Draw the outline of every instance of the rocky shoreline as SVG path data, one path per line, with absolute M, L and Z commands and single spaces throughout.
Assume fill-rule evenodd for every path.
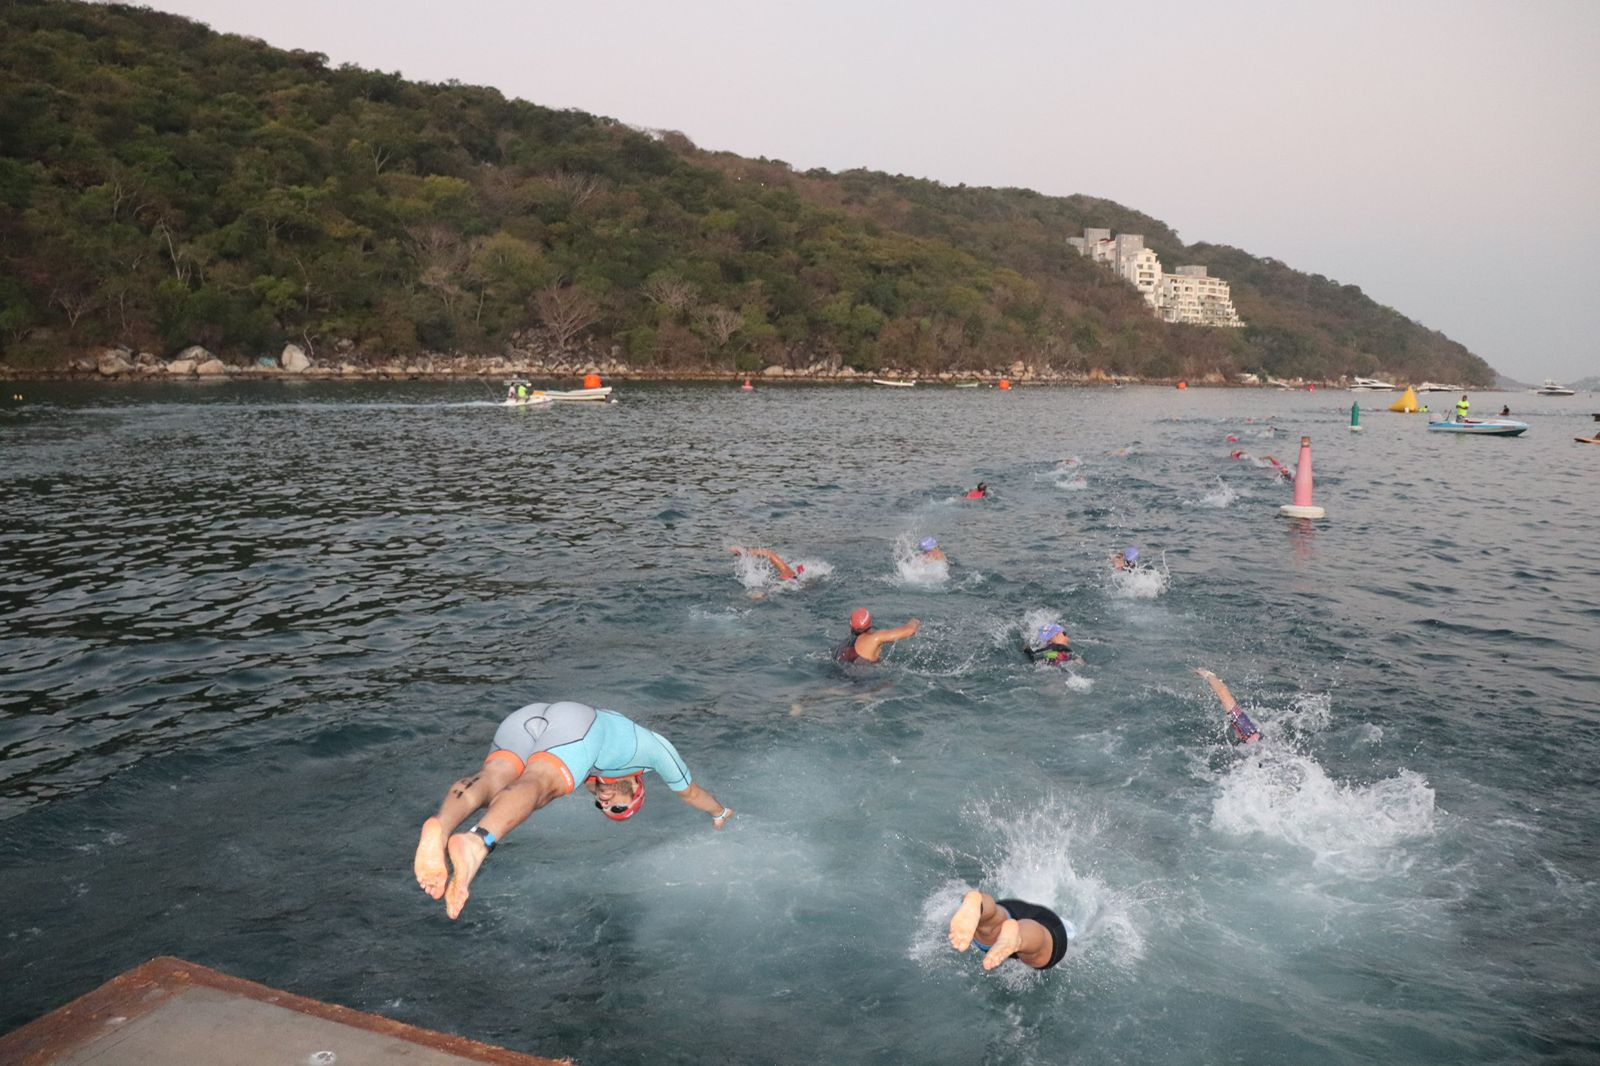
M 1076 374 L 1016 362 L 1008 366 L 969 371 L 861 370 L 821 363 L 799 368 L 771 365 L 755 372 L 725 368 L 670 368 L 633 366 L 614 356 L 598 358 L 577 352 L 564 358 L 521 353 L 502 355 L 431 354 L 408 359 L 375 359 L 343 351 L 326 360 L 312 359 L 299 345 L 289 344 L 277 358 L 265 357 L 249 362 L 223 359 L 196 345 L 169 359 L 123 347 L 108 348 L 52 368 L 19 368 L 0 362 L 0 380 L 206 381 L 245 379 L 339 380 L 447 380 L 461 378 L 494 378 L 562 379 L 597 374 L 612 380 L 647 380 L 722 381 L 750 379 L 858 383 L 879 379 L 942 383 L 1009 380 L 1017 384 L 1117 385 L 1122 383 L 1176 385 L 1179 379 L 1151 379 L 1115 376 L 1096 370 Z M 1256 385 L 1254 381 L 1230 381 L 1218 372 L 1190 380 L 1194 385 Z

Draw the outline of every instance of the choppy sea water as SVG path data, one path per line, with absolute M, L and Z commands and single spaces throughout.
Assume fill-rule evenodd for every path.
M 448 1032 L 578 1062 L 1326 1063 L 1591 1061 L 1600 1054 L 1600 562 L 1600 450 L 1573 444 L 1596 400 L 1479 394 L 1474 407 L 1510 406 L 1534 427 L 1523 439 L 1455 439 L 1373 409 L 1348 433 L 1350 394 L 1214 390 L 976 390 L 622 385 L 618 405 L 503 410 L 480 385 L 34 386 L 0 412 L 0 1031 L 12 1028 L 156 954 L 175 954 L 246 978 Z M 572 798 L 540 811 L 496 850 L 457 924 L 416 888 L 409 865 L 417 827 L 453 779 L 477 765 L 501 716 L 525 702 L 561 698 L 612 706 L 670 737 L 702 783 L 739 812 L 723 834 L 656 786 L 639 818 L 618 826 Z M 1053 906 L 1080 930 L 1063 965 L 1040 976 L 1012 963 L 991 975 L 944 944 L 944 921 L 967 884 Z M 854 606 L 924 626 L 875 668 L 840 668 L 827 658 Z M 1299 434 L 1313 435 L 1319 524 L 1278 518 L 1291 493 L 1264 457 L 1294 465 Z M 1048 620 L 1063 621 L 1086 662 L 1069 672 L 1028 666 L 1016 646 Z M 1216 669 L 1263 730 L 1261 745 L 1233 747 L 1195 665 Z M 795 588 L 726 549 L 762 545 L 808 567 Z M 1153 566 L 1133 580 L 1112 579 L 1106 557 L 1132 543 Z M 939 538 L 950 565 L 921 567 L 909 548 L 924 535 Z M 958 498 L 981 478 L 992 499 Z

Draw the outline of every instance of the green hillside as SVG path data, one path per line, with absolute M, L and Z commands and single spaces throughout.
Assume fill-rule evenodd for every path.
M 1342 286 L 1227 247 L 1184 246 L 1166 225 L 1106 200 L 954 186 L 863 171 L 797 173 L 783 163 L 700 151 L 684 135 L 643 133 L 609 119 L 509 100 L 491 88 L 422 84 L 352 67 L 330 68 L 322 54 L 285 51 L 142 8 L 45 0 L 9 0 L 0 13 L 0 357 L 16 366 L 47 366 L 109 342 L 169 354 L 195 342 L 236 358 L 274 352 L 288 340 L 325 352 L 340 343 L 372 358 L 436 352 L 495 353 L 507 348 L 619 350 L 638 367 L 744 369 L 834 361 L 859 368 L 978 369 L 1022 361 L 1067 371 L 1191 377 L 1244 370 L 1321 378 L 1370 373 L 1490 383 L 1494 372 L 1465 348 Z M 1065 245 L 1087 225 L 1143 233 L 1168 267 L 1201 262 L 1230 282 L 1247 330 L 1164 325 L 1149 316 L 1136 293 Z

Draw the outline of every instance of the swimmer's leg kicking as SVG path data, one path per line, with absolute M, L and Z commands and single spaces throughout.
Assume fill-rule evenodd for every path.
M 984 970 L 993 970 L 1012 956 L 1034 969 L 1050 969 L 1065 955 L 1068 944 L 1067 930 L 1061 919 L 1046 908 L 1016 900 L 999 901 L 981 890 L 968 891 L 950 921 L 949 936 L 952 947 L 964 953 L 975 942 L 988 950 L 982 963 Z
M 491 759 L 475 774 L 457 781 L 449 787 L 436 815 L 427 819 L 423 824 L 414 860 L 414 872 L 420 887 L 435 900 L 443 897 L 449 873 L 446 864 L 446 841 L 460 823 L 477 810 L 487 805 L 502 791 L 518 779 L 520 768 L 507 760 Z

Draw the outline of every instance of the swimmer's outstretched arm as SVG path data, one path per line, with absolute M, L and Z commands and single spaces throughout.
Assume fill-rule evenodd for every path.
M 752 548 L 747 548 L 740 546 L 735 546 L 728 549 L 735 554 L 745 554 L 765 559 L 775 567 L 781 580 L 791 580 L 796 576 L 794 570 L 774 552 L 766 549 Z
M 692 807 L 712 817 L 714 829 L 721 830 L 734 813 L 732 809 L 724 806 L 707 791 L 697 784 L 691 783 L 687 788 L 678 793 L 679 798 Z
M 1196 668 L 1196 674 L 1206 680 L 1221 703 L 1222 707 L 1226 711 L 1230 710 L 1238 704 L 1227 687 L 1214 673 L 1204 668 Z

